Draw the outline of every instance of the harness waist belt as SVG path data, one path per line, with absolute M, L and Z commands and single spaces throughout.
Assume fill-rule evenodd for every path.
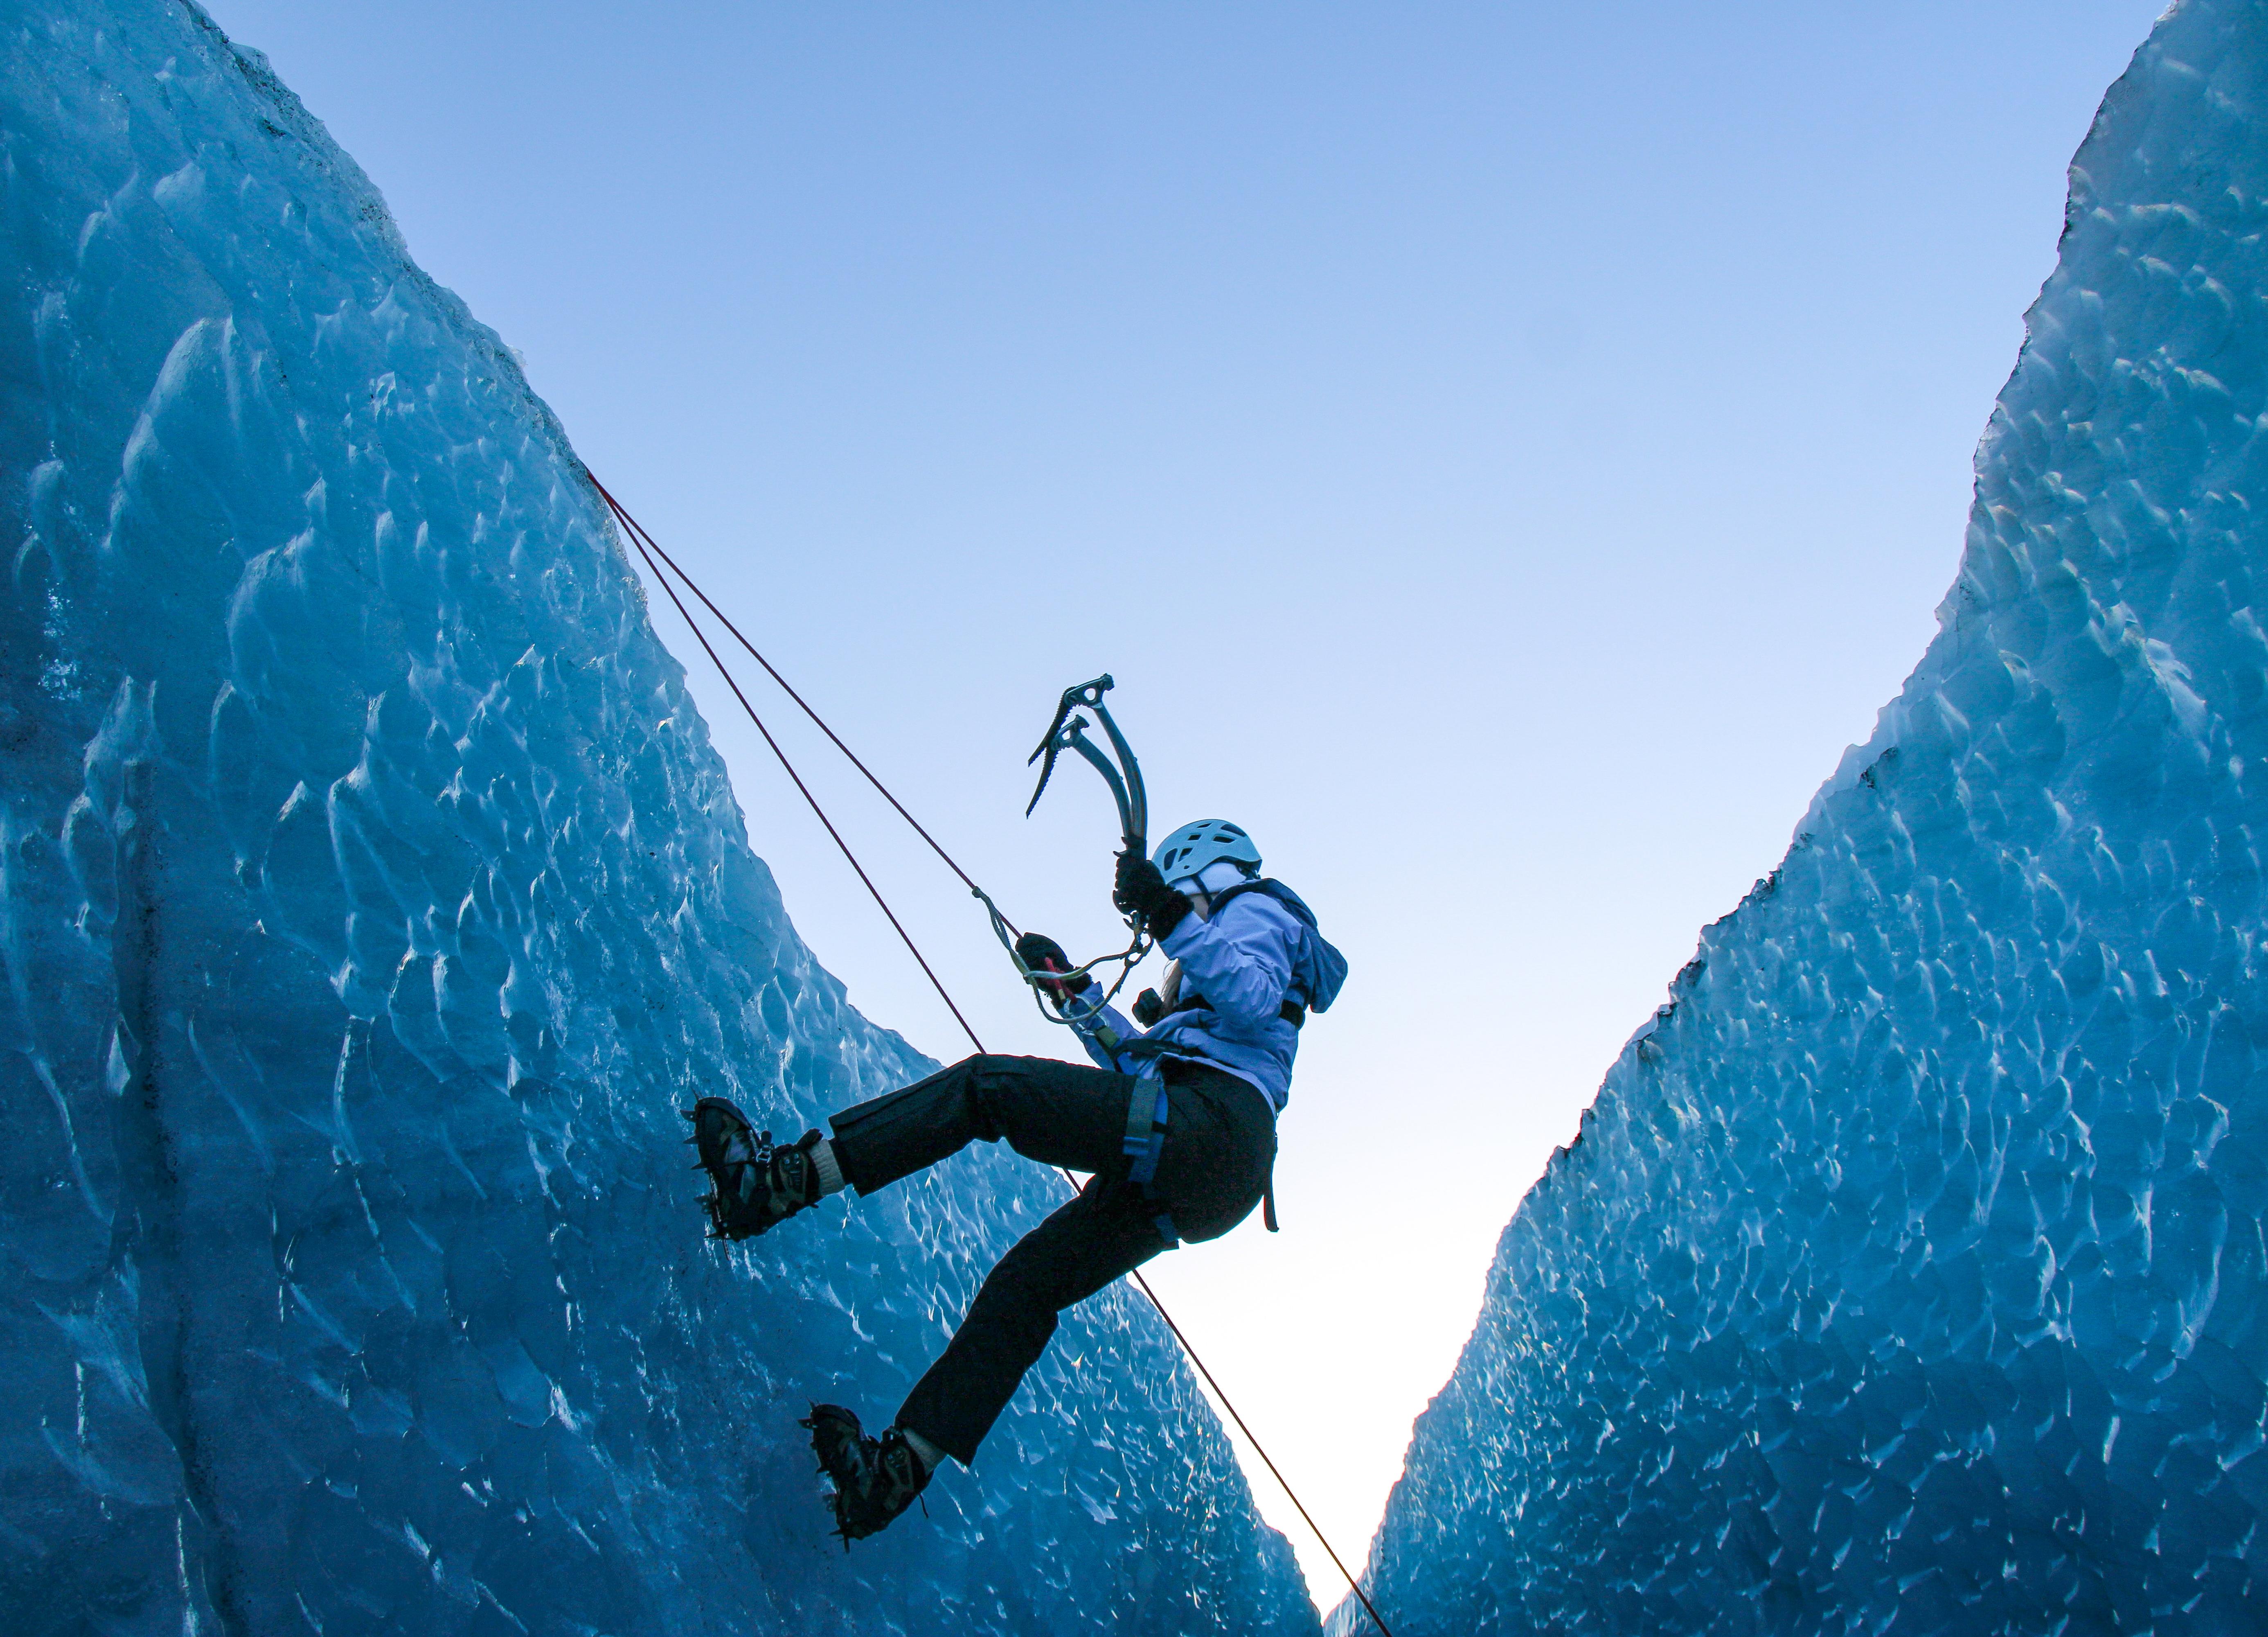
M 1287 999 L 1279 1007 L 1278 1016 L 1299 1030 L 1303 1025 L 1307 1013 L 1305 1006 Z M 1182 1011 L 1214 1009 L 1211 1002 L 1200 995 L 1180 1000 L 1164 1014 L 1168 1016 Z

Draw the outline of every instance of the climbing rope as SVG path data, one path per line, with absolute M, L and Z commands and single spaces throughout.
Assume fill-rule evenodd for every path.
M 979 1054 L 988 1051 L 758 713 L 660 565 L 666 564 L 672 575 L 704 607 L 983 903 L 997 926 L 1017 931 L 985 893 L 651 535 L 585 467 L 583 473 L 672 602 L 766 744 L 873 899 Z M 1209 1388 L 1269 1471 L 1384 1637 L 1392 1635 L 1361 1584 L 1346 1566 L 1138 1268 L 1129 1273 Z M 1075 1193 L 1079 1186 L 1068 1170 L 1057 1166 L 1058 1173 Z

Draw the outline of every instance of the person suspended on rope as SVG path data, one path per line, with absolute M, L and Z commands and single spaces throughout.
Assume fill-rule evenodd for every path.
M 974 1140 L 1005 1140 L 1027 1159 L 1092 1175 L 1079 1194 L 1014 1245 L 989 1274 L 956 1333 L 878 1438 L 843 1406 L 816 1405 L 806 1425 L 831 1480 L 837 1530 L 846 1541 L 875 1533 L 907 1509 L 948 1456 L 966 1466 L 1055 1331 L 1058 1315 L 1168 1248 L 1224 1235 L 1270 1195 L 1278 1117 L 1286 1104 L 1304 1016 L 1334 1001 L 1347 968 L 1295 892 L 1260 874 L 1262 854 L 1239 825 L 1212 819 L 1182 826 L 1146 859 L 1132 845 L 1118 857 L 1113 901 L 1171 960 L 1160 993 L 1145 991 L 1134 1009 L 1148 1027 L 1138 1031 L 1051 938 L 1024 933 L 1014 952 L 1055 1012 L 1081 1036 L 1094 1066 L 1038 1058 L 976 1054 L 921 1081 L 831 1117 L 831 1138 L 812 1130 L 792 1146 L 773 1147 L 728 1101 L 703 1097 L 694 1111 L 696 1139 L 716 1189 L 709 1202 L 715 1232 L 733 1240 L 763 1232 L 845 1186 L 865 1196 L 946 1158 Z

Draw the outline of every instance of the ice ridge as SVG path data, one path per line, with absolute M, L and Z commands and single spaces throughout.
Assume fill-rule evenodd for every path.
M 945 1474 L 919 1516 L 847 1555 L 829 1538 L 797 1417 L 815 1397 L 891 1410 L 1002 1248 L 1052 1206 L 1051 1178 L 988 1150 L 823 1223 L 732 1249 L 703 1242 L 677 1108 L 704 1090 L 732 1094 L 789 1132 L 932 1066 L 853 1010 L 791 928 L 697 715 L 563 436 L 497 337 L 412 265 L 374 189 L 254 55 L 176 0 L 0 0 L 1 497 L 8 554 L 0 648 L 0 1630 L 42 1633 L 1292 1633 L 1316 1627 L 1285 1543 L 1259 1523 L 1227 1446 L 1155 1316 L 1118 1291 L 1075 1313 L 971 1474 Z
M 1370 1560 L 1379 1602 L 1400 1637 L 1541 1632 L 1845 1633 L 2234 1633 L 2268 1630 L 2268 915 L 2261 884 L 2268 783 L 2268 9 L 2249 0 L 2183 0 L 2113 87 L 2074 162 L 2062 252 L 1980 448 L 1967 549 L 1933 645 L 1868 742 L 1819 795 L 1781 866 L 1715 925 L 1503 1235 L 1476 1330 L 1447 1385 L 1421 1419 Z

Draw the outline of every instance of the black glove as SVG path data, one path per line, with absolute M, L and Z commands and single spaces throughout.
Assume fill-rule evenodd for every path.
M 1191 908 L 1189 899 L 1168 886 L 1156 865 L 1130 849 L 1118 855 L 1112 902 L 1123 914 L 1140 914 L 1152 940 L 1162 940 L 1176 926 Z
M 1017 955 L 1033 971 L 1070 972 L 1072 964 L 1057 940 L 1036 933 L 1020 934 L 1014 946 Z M 1068 994 L 1081 993 L 1093 985 L 1094 979 L 1083 972 L 1060 982 L 1040 981 L 1039 987 L 1059 1002 Z
M 1152 1027 L 1166 1014 L 1162 999 L 1154 988 L 1144 988 L 1131 1005 L 1130 1010 L 1133 1020 L 1145 1030 Z

